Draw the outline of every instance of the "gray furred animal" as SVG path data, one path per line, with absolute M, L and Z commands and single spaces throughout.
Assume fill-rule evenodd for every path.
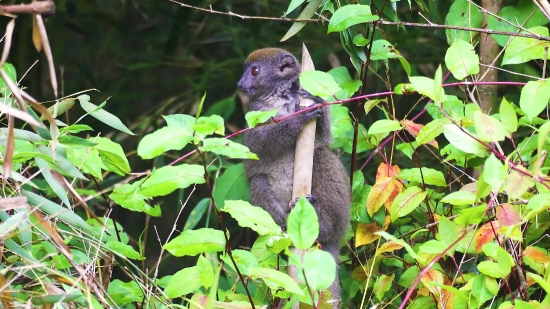
M 308 198 L 318 213 L 320 231 L 318 239 L 323 249 L 329 252 L 338 263 L 340 242 L 349 225 L 349 207 L 351 200 L 351 193 L 348 177 L 343 165 L 337 156 L 330 149 L 331 135 L 330 126 L 330 109 L 326 106 L 307 112 L 301 113 L 280 122 L 255 128 L 245 133 L 245 144 L 259 157 L 259 161 L 253 160 L 245 160 L 246 173 L 250 183 L 251 203 L 266 210 L 280 226 L 286 226 L 286 220 L 290 209 L 289 204 L 292 198 L 294 158 L 297 135 L 305 124 L 313 118 L 317 118 L 316 135 L 312 177 L 312 194 Z M 299 110 L 299 94 L 313 98 L 309 93 L 300 90 L 299 79 L 300 65 L 297 59 L 287 51 L 276 48 L 266 48 L 255 51 L 249 55 L 245 62 L 244 74 L 238 83 L 238 88 L 250 97 L 250 110 L 255 111 L 278 110 L 276 117 L 286 116 Z M 330 288 L 334 300 L 339 298 L 339 283 L 337 278 Z M 317 103 L 323 101 L 319 98 L 315 97 Z

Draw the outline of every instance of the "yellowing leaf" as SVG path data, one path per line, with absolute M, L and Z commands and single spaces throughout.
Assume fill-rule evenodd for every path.
M 370 191 L 368 196 L 366 205 L 369 216 L 372 217 L 388 199 L 394 190 L 395 186 L 395 181 L 393 177 L 383 177 L 377 181 Z
M 535 184 L 529 172 L 524 167 L 517 165 L 521 172 L 514 170 L 511 171 L 507 178 L 504 186 L 504 190 L 508 195 L 509 199 L 517 199 L 521 197 L 525 192 Z
M 396 250 L 399 250 L 404 247 L 402 245 L 392 241 L 388 241 L 380 246 L 376 252 L 376 254 L 377 256 L 383 253 L 390 252 L 392 252 Z
M 410 187 L 398 195 L 393 202 L 390 209 L 390 214 L 392 222 L 399 218 L 404 216 L 408 214 L 418 207 L 425 198 L 428 193 L 417 187 Z
M 494 142 L 501 141 L 505 139 L 506 131 L 504 127 L 500 121 L 493 117 L 485 114 L 482 111 L 476 110 L 473 115 L 477 136 L 480 140 L 488 142 Z
M 544 252 L 538 248 L 529 246 L 530 247 L 526 247 L 523 253 L 523 256 L 526 257 L 532 258 L 535 262 L 542 263 L 546 263 L 550 262 L 550 257 Z
M 439 286 L 432 285 L 431 283 L 437 283 L 441 285 L 443 285 L 444 281 L 444 278 L 442 273 L 436 269 L 432 268 L 428 270 L 428 271 L 421 279 L 421 281 L 428 289 L 433 295 L 437 297 L 440 295 L 441 291 L 441 287 Z
M 355 235 L 355 246 L 357 247 L 368 244 L 372 243 L 380 238 L 380 235 L 374 233 L 384 230 L 386 230 L 389 224 L 389 216 L 386 216 L 383 228 L 374 223 L 366 224 L 360 223 L 358 224 Z
M 482 251 L 482 246 L 492 241 L 495 237 L 500 227 L 498 221 L 490 221 L 480 227 L 474 235 L 474 239 L 475 251 L 479 253 Z

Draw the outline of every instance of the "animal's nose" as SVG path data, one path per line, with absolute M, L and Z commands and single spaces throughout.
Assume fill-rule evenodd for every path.
M 242 81 L 239 81 L 237 84 L 238 88 L 241 89 L 242 89 Z

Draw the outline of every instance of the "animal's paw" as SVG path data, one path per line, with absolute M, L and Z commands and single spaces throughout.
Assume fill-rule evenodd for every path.
M 314 102 L 314 104 L 320 104 L 325 102 L 322 98 L 313 95 L 307 91 L 303 89 L 302 89 L 298 92 L 300 96 L 304 98 L 313 100 Z
M 318 213 L 319 209 L 319 205 L 318 201 L 316 197 L 310 194 L 306 194 L 305 196 L 306 198 L 314 208 L 317 213 Z M 301 197 L 297 197 L 289 202 L 289 209 L 292 209 L 296 204 Z

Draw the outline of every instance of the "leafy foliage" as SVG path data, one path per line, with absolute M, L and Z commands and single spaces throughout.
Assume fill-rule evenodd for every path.
M 11 47 L 9 62 L 2 63 L 0 144 L 3 182 L 0 218 L 0 235 L 4 243 L 0 276 L 0 299 L 4 308 L 66 306 L 96 308 L 211 308 L 290 307 L 294 304 L 331 309 L 331 296 L 327 289 L 335 279 L 342 283 L 341 304 L 365 307 L 388 302 L 398 308 L 542 308 L 550 303 L 548 239 L 550 196 L 549 82 L 546 78 L 549 42 L 547 13 L 528 0 L 512 1 L 487 16 L 471 1 L 369 1 L 360 4 L 334 1 L 234 2 L 215 3 L 201 12 L 199 1 L 184 8 L 172 2 L 156 3 L 135 0 L 128 3 L 67 1 L 46 25 L 54 58 L 46 56 L 49 67 L 63 66 L 64 93 L 75 93 L 58 98 L 54 74 L 46 84 L 40 74 L 23 74 L 35 59 L 24 31 L 14 33 L 20 43 Z M 318 246 L 319 216 L 305 198 L 298 201 L 289 215 L 286 228 L 279 227 L 265 210 L 248 203 L 248 186 L 242 161 L 259 159 L 232 134 L 245 126 L 271 125 L 277 111 L 251 112 L 242 117 L 233 83 L 238 79 L 240 63 L 253 48 L 274 44 L 281 39 L 295 45 L 305 40 L 319 64 L 330 52 L 331 66 L 320 64 L 319 70 L 300 74 L 301 87 L 331 103 L 333 147 L 341 149 L 341 159 L 349 167 L 353 198 L 349 233 L 343 241 L 339 264 Z M 236 16 L 212 15 L 213 9 L 265 16 L 286 16 L 293 24 L 249 18 L 236 25 Z M 33 42 L 37 48 L 49 39 L 39 32 L 40 22 L 33 20 Z M 420 11 L 431 21 L 429 32 L 414 26 Z M 505 68 L 495 80 L 485 80 L 485 74 L 501 67 Z M 13 22 L 6 27 L 5 45 L 11 46 Z M 488 108 L 484 101 L 492 91 L 499 104 Z M 304 22 L 320 13 L 329 23 Z M 289 267 L 296 268 L 297 280 L 287 274 Z M 99 88 L 107 97 L 92 92 L 85 87 Z M 86 36 L 88 47 L 71 32 Z M 483 25 L 496 33 L 480 35 Z M 148 21 L 145 25 L 135 21 L 135 15 Z M 166 17 L 172 25 L 160 26 Z M 304 252 L 297 256 L 290 248 Z

